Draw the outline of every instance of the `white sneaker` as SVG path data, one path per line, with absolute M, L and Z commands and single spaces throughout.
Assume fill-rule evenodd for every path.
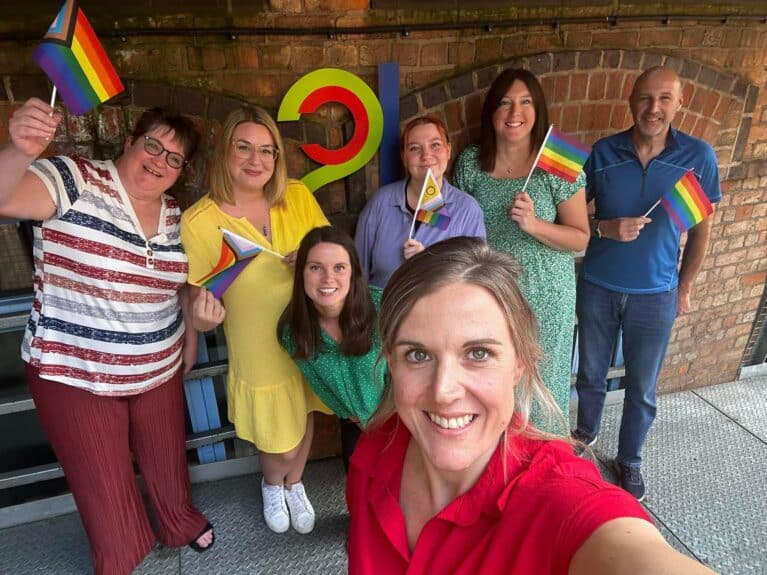
M 266 524 L 273 532 L 280 533 L 286 532 L 290 525 L 290 519 L 285 499 L 285 488 L 281 485 L 274 485 L 266 484 L 262 476 L 261 488 L 263 503 L 263 513 Z
M 285 497 L 290 514 L 290 521 L 294 529 L 301 534 L 307 534 L 313 530 L 315 522 L 315 513 L 313 507 L 308 499 L 302 482 L 298 482 L 284 489 Z

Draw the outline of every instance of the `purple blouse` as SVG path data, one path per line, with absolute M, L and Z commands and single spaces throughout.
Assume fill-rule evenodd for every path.
M 383 186 L 370 198 L 359 216 L 356 230 L 355 241 L 363 272 L 369 284 L 383 288 L 395 270 L 404 262 L 403 245 L 408 236 L 413 216 L 406 206 L 405 191 L 407 179 Z M 451 218 L 446 231 L 422 222 L 413 237 L 427 247 L 450 237 L 465 236 L 486 238 L 483 212 L 476 200 L 444 180 L 441 192 L 446 204 L 440 211 Z

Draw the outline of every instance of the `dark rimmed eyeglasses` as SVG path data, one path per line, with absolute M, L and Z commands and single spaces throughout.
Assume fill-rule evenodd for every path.
M 273 146 L 266 145 L 262 146 L 252 146 L 249 142 L 242 140 L 231 142 L 236 156 L 241 159 L 250 159 L 255 155 L 262 161 L 267 163 L 275 161 L 279 154 L 279 149 Z
M 160 141 L 148 135 L 143 135 L 144 139 L 143 146 L 145 151 L 152 156 L 159 156 L 164 153 L 166 153 L 165 160 L 170 167 L 176 169 L 180 169 L 189 163 L 188 162 L 183 155 L 176 152 L 172 152 L 166 149 Z

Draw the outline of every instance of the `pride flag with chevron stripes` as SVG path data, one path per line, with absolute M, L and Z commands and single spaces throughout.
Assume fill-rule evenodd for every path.
M 662 197 L 660 202 L 676 226 L 680 233 L 684 232 L 702 221 L 713 213 L 713 207 L 692 170 L 688 170 L 680 180 L 676 182 L 673 188 Z
M 60 94 L 65 104 L 72 114 L 81 115 L 122 92 L 124 88 L 122 83 L 85 15 L 76 0 L 67 0 L 62 7 L 33 55 L 35 61 L 49 77 Z
M 220 228 L 222 232 L 222 240 L 220 257 L 218 262 L 210 272 L 198 280 L 200 284 L 209 290 L 216 298 L 220 299 L 224 293 L 248 264 L 263 251 L 279 255 L 250 240 L 223 228 Z
M 591 147 L 567 135 L 551 126 L 543 145 L 536 166 L 566 180 L 571 183 L 575 182 L 591 152 Z

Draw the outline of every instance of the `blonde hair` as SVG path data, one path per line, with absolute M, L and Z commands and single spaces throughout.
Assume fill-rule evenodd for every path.
M 271 178 L 264 187 L 264 194 L 270 206 L 281 204 L 285 195 L 288 181 L 284 145 L 276 123 L 265 109 L 254 106 L 235 109 L 228 115 L 221 129 L 213 152 L 211 166 L 209 174 L 209 195 L 216 203 L 234 203 L 232 178 L 228 168 L 227 158 L 231 150 L 232 136 L 238 125 L 245 123 L 252 123 L 263 126 L 268 130 L 274 140 L 274 144 L 278 151 L 274 166 L 274 172 Z
M 532 310 L 520 290 L 516 280 L 520 273 L 520 268 L 511 254 L 495 251 L 479 238 L 457 237 L 434 244 L 405 262 L 393 275 L 384 290 L 379 317 L 379 325 L 383 356 L 390 356 L 400 327 L 419 299 L 448 285 L 461 282 L 484 288 L 495 297 L 506 318 L 516 354 L 524 367 L 522 376 L 516 387 L 514 413 L 518 416 L 522 435 L 543 439 L 562 439 L 557 435 L 541 431 L 527 425 L 534 405 L 549 422 L 549 429 L 567 429 L 568 425 L 554 398 L 541 379 L 538 364 L 543 355 L 538 342 L 538 325 Z M 384 423 L 395 411 L 390 375 L 387 380 L 380 406 L 371 419 L 369 425 L 374 426 Z

